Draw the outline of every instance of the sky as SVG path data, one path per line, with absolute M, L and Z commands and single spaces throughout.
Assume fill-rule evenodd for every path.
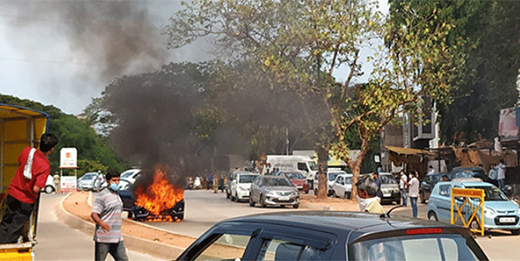
M 129 1 L 127 6 L 119 7 L 114 13 L 110 2 L 74 1 L 44 0 L 33 1 L 21 0 L 1 0 L 0 5 L 0 93 L 39 102 L 45 105 L 52 105 L 67 113 L 76 115 L 81 113 L 94 97 L 100 97 L 106 86 L 113 80 L 125 74 L 156 70 L 164 63 L 187 61 L 197 62 L 211 58 L 209 43 L 200 41 L 195 45 L 191 45 L 178 50 L 167 50 L 162 37 L 159 32 L 159 27 L 168 23 L 168 19 L 181 7 L 179 0 Z M 380 0 L 380 7 L 383 12 L 388 9 L 386 0 Z M 149 39 L 155 37 L 157 45 L 151 47 Z M 105 17 L 107 9 L 111 11 L 111 17 Z M 82 5 L 84 12 L 76 9 L 78 5 Z M 101 24 L 96 21 L 106 21 Z

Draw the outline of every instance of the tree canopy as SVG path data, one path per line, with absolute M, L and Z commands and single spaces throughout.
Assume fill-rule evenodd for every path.
M 217 51 L 230 57 L 257 63 L 273 75 L 272 83 L 284 83 L 283 88 L 296 89 L 301 96 L 312 94 L 319 96 L 326 110 L 323 116 L 329 120 L 331 137 L 317 142 L 322 149 L 332 148 L 351 168 L 354 174 L 353 183 L 358 180 L 362 160 L 370 148 L 369 141 L 375 138 L 383 126 L 389 122 L 402 110 L 418 110 L 421 106 L 423 97 L 431 97 L 441 102 L 446 101 L 461 61 L 457 59 L 456 46 L 448 43 L 448 33 L 454 26 L 450 17 L 440 15 L 435 12 L 427 14 L 414 12 L 408 3 L 401 5 L 400 11 L 392 14 L 401 18 L 386 20 L 375 8 L 374 4 L 363 1 L 299 1 L 293 0 L 283 1 L 261 0 L 243 2 L 202 0 L 184 4 L 185 8 L 174 15 L 169 25 L 165 27 L 169 47 L 176 48 L 190 43 L 198 37 L 213 36 Z M 371 44 L 377 51 L 368 61 L 374 68 L 365 85 L 355 81 L 363 74 L 360 52 Z M 354 127 L 361 142 L 360 148 L 352 148 L 345 134 Z M 359 155 L 354 161 L 348 156 L 350 149 L 360 149 Z M 319 153 L 321 165 L 326 164 L 326 153 Z M 346 75 L 344 79 L 335 79 L 338 71 Z M 324 168 L 319 168 L 323 179 Z
M 15 105 L 26 107 L 47 113 L 50 117 L 49 128 L 48 132 L 57 136 L 59 141 L 54 153 L 49 156 L 52 174 L 59 170 L 60 149 L 64 147 L 75 147 L 78 151 L 78 173 L 80 176 L 84 173 L 93 171 L 95 172 L 100 171 L 105 172 L 109 169 L 115 169 L 119 171 L 125 170 L 128 166 L 126 162 L 117 156 L 113 148 L 108 144 L 104 138 L 96 134 L 95 130 L 86 123 L 75 116 L 63 113 L 60 109 L 50 105 L 44 105 L 40 103 L 7 95 L 0 95 L 0 103 Z

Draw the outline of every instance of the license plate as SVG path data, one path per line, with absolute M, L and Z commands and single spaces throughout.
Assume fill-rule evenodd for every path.
M 498 219 L 500 220 L 499 221 L 502 223 L 515 223 L 515 218 L 511 217 L 502 217 Z
M 286 196 L 279 197 L 279 200 L 282 201 L 289 201 L 290 199 L 291 198 L 287 196 Z
M 383 197 L 389 197 L 392 195 L 390 193 L 387 193 L 383 194 Z

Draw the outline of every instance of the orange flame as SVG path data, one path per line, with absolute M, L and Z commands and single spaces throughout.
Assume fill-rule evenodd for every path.
M 170 215 L 161 215 L 161 212 L 172 208 L 184 198 L 184 190 L 171 184 L 170 183 L 167 177 L 167 169 L 157 165 L 152 185 L 146 188 L 138 187 L 135 191 L 136 198 L 135 205 L 145 208 L 150 214 L 145 221 L 175 221 Z

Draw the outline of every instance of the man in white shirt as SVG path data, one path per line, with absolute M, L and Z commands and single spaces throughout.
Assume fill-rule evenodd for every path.
M 503 189 L 505 185 L 505 178 L 506 166 L 503 159 L 500 159 L 500 163 L 497 167 L 497 178 L 499 186 L 499 189 Z
M 408 179 L 404 171 L 405 170 L 401 170 L 400 175 L 399 187 L 400 189 L 402 200 L 402 205 L 407 206 L 407 197 L 406 188 Z
M 417 218 L 417 214 L 418 210 L 417 205 L 417 201 L 419 194 L 419 181 L 417 178 L 418 174 L 416 170 L 411 172 L 412 176 L 412 177 L 409 183 L 408 181 L 409 187 L 409 192 L 410 200 L 412 208 L 412 214 L 414 218 Z
M 429 168 L 428 174 L 435 173 L 435 171 L 433 167 L 433 166 L 430 165 Z

